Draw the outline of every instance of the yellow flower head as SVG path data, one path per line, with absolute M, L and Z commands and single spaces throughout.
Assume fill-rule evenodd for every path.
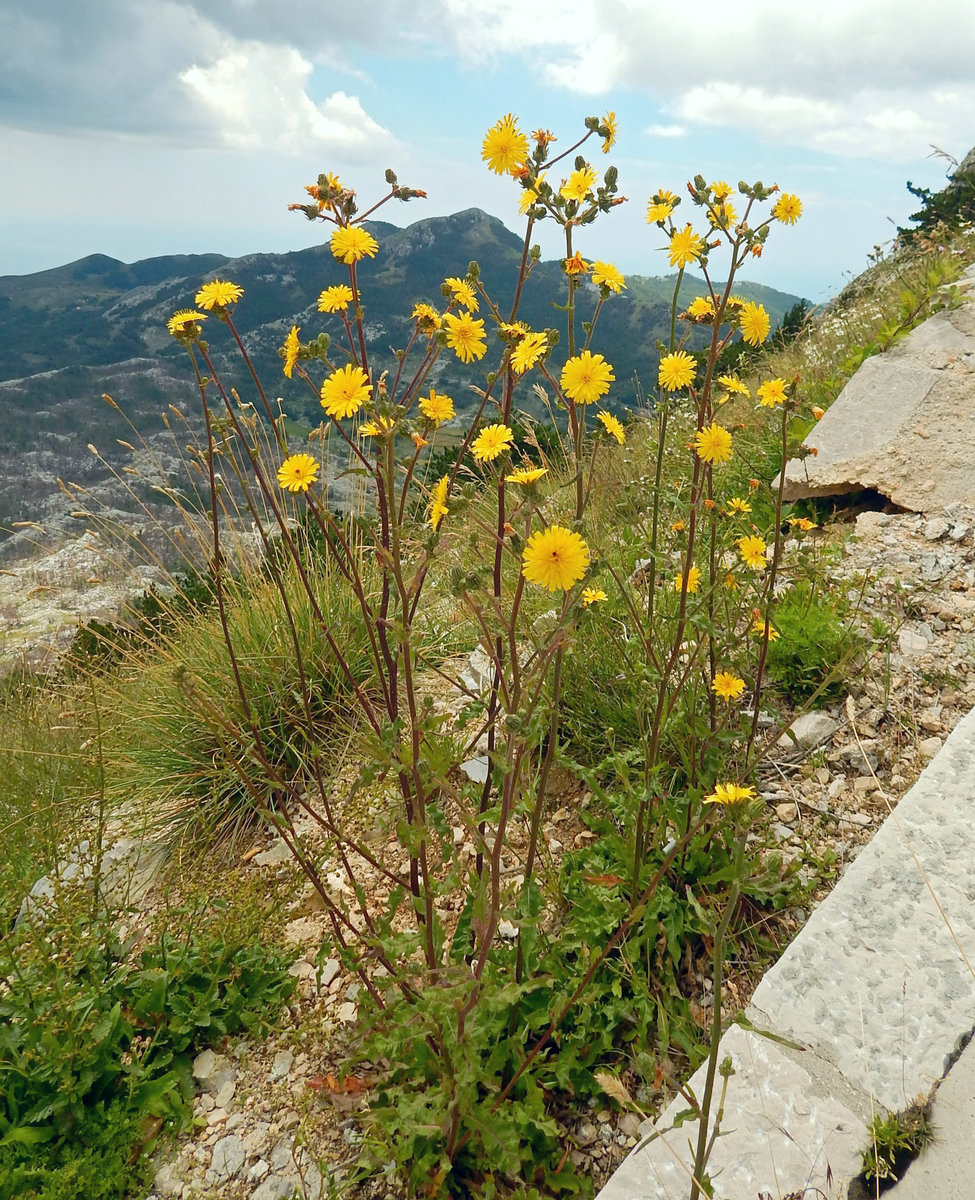
M 174 314 L 167 323 L 168 332 L 174 337 L 184 336 L 192 340 L 200 335 L 199 323 L 207 319 L 207 314 L 194 310 L 181 310 Z
M 784 193 L 777 200 L 772 210 L 772 215 L 776 220 L 789 225 L 795 224 L 802 215 L 802 204 L 799 198 L 793 194 Z
M 334 231 L 330 239 L 330 248 L 334 257 L 348 266 L 365 258 L 375 256 L 378 250 L 378 243 L 369 233 L 359 226 L 341 226 Z
M 429 396 L 420 398 L 418 406 L 422 414 L 429 420 L 438 426 L 452 419 L 455 414 L 453 399 L 445 394 L 436 393 L 432 387 Z
M 704 322 L 713 320 L 715 313 L 714 301 L 709 297 L 696 297 L 687 308 L 687 314 L 692 320 Z
M 448 514 L 449 510 L 446 504 L 447 495 L 450 479 L 450 475 L 443 475 L 434 487 L 431 493 L 430 501 L 427 512 L 427 521 L 436 532 L 444 516 Z
M 298 359 L 300 348 L 300 342 L 298 338 L 300 327 L 292 325 L 284 344 L 284 359 L 283 372 L 286 377 L 291 378 L 293 369 Z
M 729 702 L 741 695 L 744 690 L 745 684 L 744 680 L 728 672 L 718 672 L 711 683 L 712 691 L 719 697 Z
M 600 261 L 595 261 L 592 265 L 591 281 L 598 286 L 605 287 L 615 294 L 620 294 L 626 286 L 623 275 L 613 264 Z
M 786 401 L 785 381 L 779 377 L 760 385 L 757 391 L 757 395 L 761 405 L 772 409 L 778 404 L 782 404 Z
M 538 199 L 538 185 L 542 183 L 545 178 L 545 174 L 543 173 L 537 176 L 535 183 L 535 187 L 528 186 L 524 186 L 519 200 L 519 211 L 520 215 L 526 215 L 530 208 L 534 206 Z
M 337 370 L 324 381 L 321 390 L 321 403 L 327 414 L 336 419 L 346 418 L 355 414 L 363 404 L 369 400 L 371 395 L 371 387 L 367 375 L 360 367 L 349 364 Z
M 359 436 L 384 437 L 394 431 L 395 421 L 388 416 L 379 415 L 363 423 L 358 428 Z
M 194 298 L 194 303 L 199 307 L 207 310 L 222 309 L 229 305 L 237 302 L 243 294 L 243 288 L 226 281 L 214 280 L 202 286 Z
M 750 397 L 750 392 L 748 386 L 735 376 L 727 375 L 720 375 L 717 380 L 718 384 L 730 394 L 736 394 Z
M 608 154 L 616 142 L 617 130 L 617 120 L 615 112 L 611 110 L 604 115 L 601 122 L 601 128 L 606 130 L 603 140 L 602 150 L 604 154 Z
M 515 372 L 520 375 L 536 365 L 538 361 L 548 351 L 548 339 L 544 333 L 532 332 L 521 338 L 511 353 L 511 365 Z
M 661 224 L 669 218 L 679 202 L 679 198 L 672 192 L 664 190 L 656 193 L 647 204 L 646 219 L 649 224 Z
M 431 336 L 438 331 L 441 325 L 441 314 L 429 304 L 423 303 L 416 303 L 410 317 L 418 321 L 418 327 L 421 332 Z
M 724 806 L 737 804 L 755 797 L 755 790 L 750 787 L 742 787 L 734 783 L 730 782 L 724 784 L 716 783 L 714 792 L 704 797 L 704 803 L 716 803 Z
M 333 313 L 343 311 L 353 301 L 353 291 L 346 285 L 336 285 L 325 289 L 319 294 L 317 306 L 320 312 Z
M 567 275 L 586 274 L 590 269 L 590 264 L 583 260 L 580 254 L 576 253 L 564 261 L 563 268 Z
M 585 608 L 597 603 L 602 603 L 608 601 L 608 596 L 602 589 L 591 587 L 583 588 L 581 595 L 582 607 Z
M 562 370 L 560 381 L 563 392 L 574 402 L 584 405 L 595 402 L 609 391 L 610 385 L 615 379 L 613 369 L 600 353 L 593 355 L 590 351 L 586 350 L 580 354 L 568 359 Z
M 591 193 L 597 177 L 597 171 L 588 164 L 584 167 L 573 171 L 567 181 L 563 182 L 559 190 L 562 198 L 582 204 Z
M 759 536 L 747 536 L 737 540 L 737 543 L 742 560 L 749 566 L 757 570 L 763 570 L 767 565 L 766 551 L 767 547 L 766 542 Z
M 481 156 L 492 172 L 499 175 L 512 174 L 524 163 L 528 156 L 528 140 L 518 128 L 515 118 L 509 113 L 498 121 L 483 138 Z
M 607 433 L 613 436 L 621 446 L 626 440 L 626 435 L 622 424 L 617 417 L 607 411 L 599 411 L 596 415 L 604 427 Z
M 687 224 L 683 231 L 675 231 L 671 234 L 668 255 L 669 265 L 681 268 L 686 267 L 689 262 L 698 262 L 704 249 L 704 239 L 693 233 L 691 225 Z
M 505 476 L 505 481 L 520 485 L 529 485 L 536 482 L 548 472 L 548 468 L 542 467 L 535 467 L 526 466 L 517 469 Z
M 693 381 L 696 370 L 696 363 L 692 356 L 683 351 L 678 351 L 661 357 L 658 373 L 658 384 L 667 391 L 676 391 L 690 386 Z
M 714 204 L 713 210 L 708 212 L 708 218 L 712 228 L 729 230 L 737 223 L 737 213 L 735 207 L 729 201 Z
M 710 187 L 714 200 L 719 203 L 723 202 L 733 192 L 731 186 L 725 181 L 712 181 Z
M 820 421 L 825 414 L 825 410 L 817 406 L 813 406 L 810 411 L 815 420 Z
M 557 525 L 553 525 L 534 533 L 529 537 L 522 554 L 522 575 L 531 583 L 539 584 L 551 591 L 560 590 L 567 591 L 584 576 L 590 560 L 588 546 L 578 533 Z
M 742 308 L 740 319 L 740 328 L 744 341 L 750 345 L 757 346 L 761 344 L 769 334 L 770 320 L 768 314 L 762 305 L 751 302 L 745 302 Z
M 478 311 L 478 302 L 475 290 L 466 280 L 455 277 L 445 278 L 445 287 L 449 288 L 453 295 L 454 300 L 461 305 L 471 311 Z
M 493 461 L 513 444 L 514 436 L 511 429 L 506 425 L 498 423 L 485 426 L 471 444 L 471 451 L 476 461 L 480 463 Z
M 755 636 L 766 637 L 770 643 L 779 638 L 780 634 L 771 623 L 763 618 L 759 610 L 755 609 L 753 612 L 753 622 L 751 627 L 751 631 Z
M 694 450 L 703 461 L 718 464 L 730 459 L 732 452 L 732 435 L 725 429 L 714 423 L 700 430 L 694 435 Z
M 687 593 L 696 593 L 699 587 L 701 574 L 699 568 L 692 566 L 687 573 L 687 580 L 686 589 Z M 680 593 L 684 587 L 684 575 L 678 575 L 674 581 L 674 590 Z
M 792 529 L 801 532 L 808 532 L 818 527 L 816 523 L 807 518 L 799 517 L 788 517 L 788 523 Z
M 443 317 L 443 323 L 447 331 L 446 343 L 463 363 L 481 359 L 486 353 L 485 326 L 483 320 L 474 320 L 467 311 L 457 315 L 446 313 Z
M 299 453 L 290 456 L 284 460 L 277 473 L 277 481 L 281 487 L 293 493 L 306 492 L 316 480 L 319 469 L 319 463 L 308 454 Z
M 734 497 L 729 500 L 727 509 L 728 515 L 743 515 L 752 511 L 751 506 L 747 501 L 739 497 Z

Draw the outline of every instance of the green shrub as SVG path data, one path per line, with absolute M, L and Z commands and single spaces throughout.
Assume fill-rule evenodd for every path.
M 767 665 L 769 678 L 789 701 L 796 704 L 812 703 L 820 707 L 840 697 L 846 688 L 854 661 L 865 645 L 864 638 L 849 621 L 849 612 L 845 600 L 840 607 L 834 597 L 803 581 L 784 595 L 776 608 L 775 625 L 780 636 L 769 643 Z

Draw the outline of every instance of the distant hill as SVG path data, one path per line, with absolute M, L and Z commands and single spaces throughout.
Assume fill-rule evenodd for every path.
M 208 277 L 229 278 L 246 289 L 234 318 L 271 394 L 282 396 L 288 416 L 313 427 L 322 415 L 307 389 L 282 377 L 277 351 L 293 322 L 306 340 L 324 329 L 336 335 L 338 321 L 316 310 L 321 289 L 346 280 L 345 270 L 324 244 L 290 254 L 252 254 L 232 259 L 217 254 L 164 256 L 126 264 L 100 254 L 32 275 L 0 277 L 0 521 L 49 517 L 59 504 L 53 496 L 58 476 L 97 486 L 105 474 L 85 448 L 92 441 L 105 456 L 122 462 L 115 438 L 133 439 L 122 417 L 99 398 L 109 392 L 140 431 L 153 440 L 162 428 L 160 414 L 171 404 L 194 414 L 199 405 L 185 351 L 167 335 L 166 322 L 175 310 L 192 305 L 193 294 Z M 410 312 L 417 300 L 442 305 L 440 286 L 446 275 L 464 276 L 471 260 L 477 260 L 487 291 L 504 303 L 511 294 L 521 256 L 522 240 L 485 212 L 473 208 L 450 216 L 421 220 L 403 229 L 378 221 L 367 225 L 380 244 L 378 255 L 360 266 L 369 347 L 379 368 L 393 363 L 391 349 L 407 343 Z M 593 345 L 612 361 L 618 381 L 609 399 L 618 410 L 636 403 L 638 377 L 648 391 L 653 389 L 657 338 L 667 338 L 673 278 L 627 277 L 627 290 L 604 305 Z M 540 262 L 528 279 L 519 316 L 535 328 L 562 327 L 562 315 L 552 304 L 564 295 L 565 282 L 557 262 Z M 437 387 L 452 392 L 460 412 L 478 374 L 444 353 L 436 368 Z M 211 322 L 211 344 L 227 379 L 248 399 L 250 385 L 241 366 L 225 353 L 224 331 Z M 765 304 L 774 326 L 799 297 L 742 282 L 736 290 Z M 683 303 L 703 292 L 703 281 L 685 277 Z M 591 304 L 581 301 L 582 320 L 591 316 Z M 561 345 L 555 356 L 556 366 L 566 355 Z

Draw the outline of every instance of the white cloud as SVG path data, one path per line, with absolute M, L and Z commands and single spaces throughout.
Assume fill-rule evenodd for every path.
M 660 138 L 671 139 L 683 137 L 686 133 L 686 126 L 675 124 L 653 124 L 645 130 L 647 135 Z

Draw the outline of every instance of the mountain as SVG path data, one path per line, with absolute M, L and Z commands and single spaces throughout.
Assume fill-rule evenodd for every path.
M 306 387 L 282 377 L 278 350 L 293 322 L 307 341 L 324 329 L 337 336 L 339 321 L 316 311 L 321 289 L 348 280 L 344 269 L 324 244 L 292 253 L 249 255 L 233 259 L 218 254 L 163 256 L 128 265 L 100 254 L 33 275 L 0 277 L 0 522 L 48 518 L 65 507 L 56 494 L 56 479 L 66 477 L 97 490 L 111 474 L 85 447 L 91 441 L 117 471 L 125 464 L 115 439 L 135 440 L 128 421 L 158 449 L 168 405 L 196 415 L 199 400 L 185 350 L 167 335 L 166 321 L 176 310 L 191 306 L 194 293 L 207 277 L 229 278 L 245 289 L 233 317 L 271 395 L 282 395 L 288 416 L 311 428 L 322 414 Z M 406 344 L 411 328 L 409 313 L 418 300 L 441 306 L 444 276 L 462 276 L 476 259 L 487 291 L 503 303 L 512 294 L 523 243 L 498 220 L 475 208 L 449 216 L 422 220 L 402 229 L 380 221 L 366 224 L 381 250 L 360 266 L 368 345 L 379 368 L 395 364 L 391 349 Z M 612 362 L 618 380 L 610 399 L 618 409 L 637 403 L 637 377 L 652 390 L 657 339 L 668 336 L 673 278 L 630 277 L 625 291 L 603 306 L 593 345 Z M 561 327 L 563 314 L 552 303 L 565 292 L 558 262 L 538 262 L 525 286 L 519 317 L 535 328 Z M 478 373 L 444 353 L 431 381 L 453 394 L 460 412 Z M 247 400 L 252 389 L 242 365 L 228 353 L 229 339 L 214 320 L 207 329 L 219 369 Z M 742 282 L 737 291 L 764 304 L 775 324 L 799 297 Z M 684 303 L 703 291 L 703 281 L 685 277 L 681 298 Z M 584 320 L 591 314 L 595 288 L 578 302 Z M 105 392 L 114 397 L 122 412 L 99 399 Z M 553 356 L 555 370 L 566 355 L 561 345 Z

